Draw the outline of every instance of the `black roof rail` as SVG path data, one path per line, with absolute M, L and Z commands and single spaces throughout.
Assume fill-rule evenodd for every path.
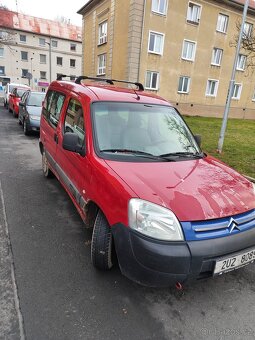
M 85 79 L 97 81 L 104 81 L 112 85 L 114 85 L 113 81 L 111 79 L 101 78 L 94 77 L 84 76 L 79 76 L 75 81 L 75 83 L 80 84 L 81 84 L 81 80 L 85 80 Z
M 109 84 L 114 85 L 114 82 L 116 82 L 130 84 L 136 85 L 140 91 L 144 91 L 144 87 L 142 83 L 138 82 L 133 82 L 121 80 L 113 79 L 102 78 L 96 77 L 82 76 L 78 76 L 74 83 L 81 84 L 81 80 L 85 80 L 85 79 L 97 81 L 104 81 Z
M 58 75 L 56 80 L 60 81 L 64 79 L 62 78 L 71 78 L 75 77 L 76 78 L 75 76 L 71 75 L 60 74 Z

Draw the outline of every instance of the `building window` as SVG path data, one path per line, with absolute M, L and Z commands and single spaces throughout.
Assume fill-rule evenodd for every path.
M 222 57 L 223 53 L 223 50 L 218 48 L 213 48 L 212 57 L 211 64 L 215 66 L 220 66 L 221 64 Z
M 178 93 L 187 93 L 185 94 L 189 93 L 190 87 L 190 77 L 185 76 L 181 76 L 179 79 L 178 89 Z
M 218 86 L 219 81 L 217 80 L 208 79 L 206 89 L 206 96 L 216 97 L 217 94 Z
M 167 1 L 168 0 L 152 0 L 152 12 L 158 13 L 164 15 L 166 15 Z
M 72 43 L 70 43 L 70 50 L 72 51 L 76 51 L 76 44 Z
M 51 45 L 53 48 L 57 48 L 58 46 L 58 41 L 54 40 L 51 41 Z
M 244 71 L 246 63 L 246 61 L 247 57 L 245 55 L 239 54 L 238 58 L 237 65 L 236 69 L 240 71 Z
M 0 57 L 4 57 L 4 48 L 0 48 Z
M 70 67 L 75 67 L 76 65 L 76 60 L 74 59 L 70 59 Z
M 146 89 L 154 90 L 158 90 L 159 78 L 159 73 L 157 72 L 148 71 L 146 72 L 146 76 L 145 85 Z
M 24 61 L 28 61 L 28 52 L 22 51 L 21 52 L 21 60 Z
M 107 21 L 106 21 L 99 24 L 99 28 L 98 43 L 99 45 L 103 44 L 107 42 Z
M 201 6 L 197 4 L 191 2 L 190 1 L 188 5 L 187 18 L 187 22 L 198 25 L 199 23 L 200 18 L 201 14 Z
M 25 43 L 26 41 L 26 35 L 20 34 L 20 42 L 21 42 Z
M 63 58 L 61 57 L 57 57 L 57 64 L 58 66 L 62 66 L 63 64 Z
M 39 45 L 41 46 L 45 46 L 46 42 L 45 38 L 39 38 Z
M 46 72 L 44 71 L 40 71 L 40 79 L 46 79 Z
M 253 24 L 245 22 L 243 31 L 243 35 L 242 37 L 243 39 L 247 39 L 251 38 L 253 30 Z
M 242 88 L 242 84 L 238 83 L 235 83 L 234 85 L 232 99 L 236 99 L 239 100 L 241 95 Z
M 102 75 L 106 73 L 106 54 L 102 54 L 98 56 L 98 75 Z
M 217 25 L 216 29 L 218 32 L 225 33 L 227 32 L 228 24 L 229 17 L 226 15 L 224 15 L 220 13 L 218 16 Z
M 42 64 L 46 64 L 46 55 L 42 54 L 40 54 L 40 63 Z
M 182 55 L 182 59 L 188 60 L 190 61 L 194 61 L 195 57 L 196 47 L 196 43 L 192 41 L 184 40 L 183 44 Z
M 21 77 L 24 78 L 26 78 L 28 71 L 28 69 L 23 69 L 21 70 L 22 72 Z
M 5 67 L 4 66 L 0 66 L 0 75 L 5 75 Z
M 161 54 L 162 56 L 163 52 L 164 36 L 164 35 L 160 33 L 153 32 L 149 32 L 149 44 L 148 51 L 151 53 Z

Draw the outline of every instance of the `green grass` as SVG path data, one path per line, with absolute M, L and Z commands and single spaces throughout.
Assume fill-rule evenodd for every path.
M 220 130 L 221 129 L 222 119 L 217 118 L 197 117 L 184 116 L 184 118 L 187 123 L 194 134 L 199 134 L 202 138 L 202 147 L 203 151 L 221 160 L 241 173 L 255 178 L 255 120 L 228 119 L 228 123 L 223 148 L 223 152 L 220 154 L 217 153 L 217 148 Z

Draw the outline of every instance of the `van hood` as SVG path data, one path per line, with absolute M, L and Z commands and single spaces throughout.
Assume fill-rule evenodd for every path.
M 202 159 L 171 162 L 145 162 L 141 163 L 119 162 L 108 160 L 106 162 L 118 176 L 122 178 L 126 183 L 139 198 L 152 202 L 171 209 L 176 215 L 181 222 L 220 218 L 242 213 L 255 208 L 255 193 L 251 182 L 223 163 L 208 155 Z

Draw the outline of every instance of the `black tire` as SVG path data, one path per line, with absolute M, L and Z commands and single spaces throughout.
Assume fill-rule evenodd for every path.
M 18 124 L 21 125 L 22 125 L 22 122 L 19 118 L 18 120 Z
M 42 168 L 44 176 L 44 177 L 48 178 L 52 178 L 54 176 L 52 172 L 49 167 L 48 162 L 45 151 L 43 149 L 42 156 Z
M 28 129 L 26 120 L 24 118 L 23 125 L 23 131 L 26 136 L 27 136 L 31 133 L 30 132 Z
M 8 105 L 8 110 L 11 114 L 12 111 Z
M 101 210 L 99 210 L 96 217 L 93 230 L 91 246 L 91 259 L 92 263 L 97 269 L 104 270 L 108 270 L 112 268 L 113 264 L 113 240 L 111 230 L 109 225 L 104 215 Z

